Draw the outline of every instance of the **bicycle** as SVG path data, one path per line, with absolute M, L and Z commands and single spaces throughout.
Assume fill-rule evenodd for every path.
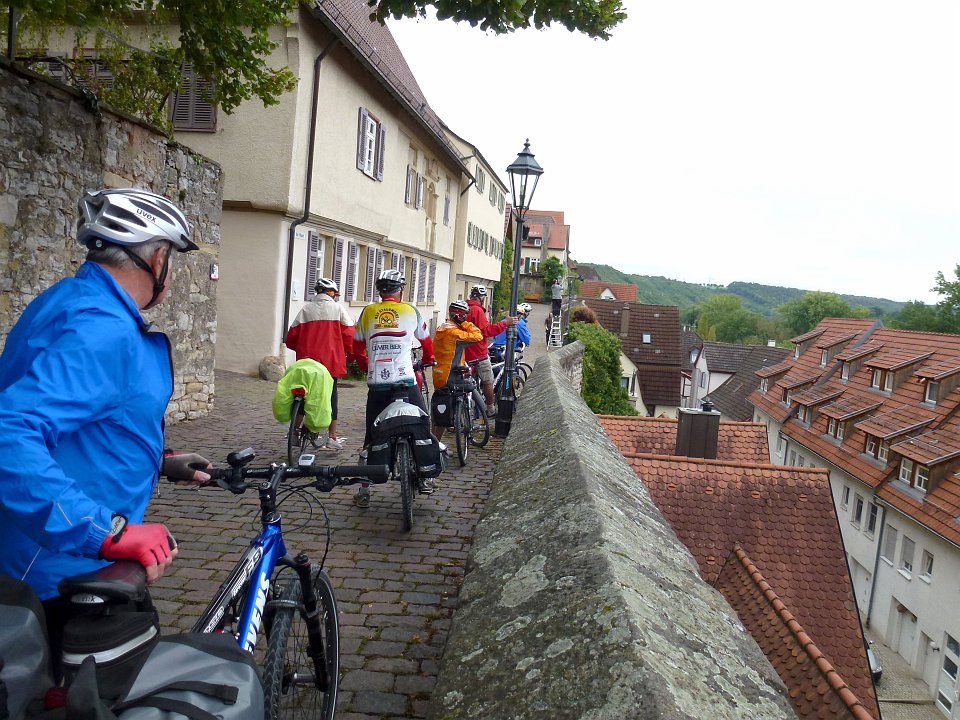
M 486 404 L 474 378 L 475 368 L 472 363 L 465 366 L 453 365 L 451 369 L 447 387 L 450 391 L 451 401 L 451 412 L 458 458 L 462 467 L 466 465 L 469 453 L 469 446 L 484 447 L 489 440 L 490 432 L 488 421 Z
M 412 349 L 412 354 L 414 365 L 414 374 L 417 385 L 420 390 L 423 397 L 425 407 L 430 409 L 430 392 L 425 373 L 424 368 L 431 366 L 427 364 L 422 363 L 423 354 L 423 348 L 419 346 Z
M 380 483 L 388 481 L 386 466 L 312 466 L 313 456 L 306 453 L 299 468 L 276 462 L 266 467 L 246 467 L 255 457 L 250 447 L 227 455 L 228 468 L 207 470 L 218 486 L 238 495 L 251 488 L 258 490 L 262 528 L 193 626 L 191 633 L 231 633 L 242 648 L 254 653 L 262 625 L 266 630 L 266 651 L 262 665 L 266 719 L 293 718 L 333 720 L 339 683 L 339 628 L 333 585 L 323 568 L 327 550 L 316 568 L 302 551 L 290 560 L 284 543 L 278 506 L 292 494 L 302 495 L 307 488 L 329 493 L 334 487 L 365 481 Z M 145 573 L 139 564 L 123 561 L 89 574 L 62 581 L 61 595 L 83 595 L 134 602 L 146 597 Z M 309 482 L 284 487 L 285 494 L 278 500 L 278 491 L 284 479 L 311 478 Z M 122 564 L 133 566 L 117 583 L 117 567 Z M 296 577 L 281 580 L 281 572 L 292 568 Z M 327 546 L 331 537 L 328 523 Z
M 409 385 L 399 382 L 391 385 L 392 401 L 376 418 L 368 452 L 368 461 L 372 463 L 385 463 L 390 469 L 390 478 L 399 482 L 402 508 L 402 530 L 409 533 L 413 526 L 413 511 L 415 494 L 420 491 L 420 476 L 415 464 L 415 446 L 419 443 L 436 442 L 432 435 L 428 438 L 415 437 L 415 433 L 421 423 L 429 436 L 429 414 L 419 407 L 408 402 Z M 414 367 L 422 373 L 424 365 L 417 362 Z M 387 425 L 396 426 L 388 430 L 382 429 Z M 376 437 L 378 432 L 387 436 L 383 438 Z
M 523 346 L 515 348 L 514 355 L 515 367 L 523 382 L 527 381 L 530 373 L 532 372 L 532 366 L 522 361 L 523 353 Z M 493 367 L 502 370 L 501 366 L 504 361 L 505 346 L 491 346 L 489 350 L 489 356 Z
M 515 359 L 511 385 L 514 398 L 519 397 L 529 372 L 532 368 L 526 363 L 521 363 L 518 358 L 523 356 L 518 356 L 515 351 Z M 501 360 L 500 362 L 492 364 L 494 376 L 494 389 L 495 397 L 500 397 L 503 383 L 503 376 L 505 365 L 505 360 Z
M 304 388 L 298 387 L 291 390 L 294 397 L 291 409 L 291 414 L 287 437 L 287 458 L 289 466 L 296 466 L 301 455 L 306 452 L 308 443 L 315 448 L 319 447 L 318 441 L 319 433 L 313 433 L 303 424 L 304 416 L 305 392 Z

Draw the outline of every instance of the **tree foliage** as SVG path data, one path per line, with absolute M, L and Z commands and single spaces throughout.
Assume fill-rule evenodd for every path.
M 553 285 L 554 280 L 564 278 L 564 267 L 561 261 L 555 256 L 550 256 L 541 266 L 540 270 L 543 277 L 544 285 L 548 288 Z
M 609 39 L 611 30 L 626 18 L 626 12 L 620 0 L 509 0 L 431 0 L 368 0 L 368 4 L 373 8 L 370 18 L 382 22 L 389 16 L 396 18 L 425 16 L 427 6 L 435 7 L 439 20 L 465 21 L 484 30 L 500 34 L 527 27 L 543 28 L 556 22 L 571 31 L 580 31 L 594 38 Z
M 580 341 L 585 345 L 582 376 L 582 396 L 592 411 L 599 414 L 626 415 L 637 415 L 636 411 L 631 404 L 626 390 L 621 387 L 622 368 L 620 362 L 621 344 L 619 338 L 598 325 L 590 323 L 578 322 L 570 325 L 567 336 L 567 342 Z
M 855 308 L 837 294 L 826 292 L 815 291 L 806 293 L 802 298 L 782 304 L 778 308 L 778 312 L 783 316 L 785 324 L 789 331 L 795 335 L 800 335 L 806 333 L 814 327 L 823 319 L 827 317 L 852 318 L 862 318 L 869 317 L 869 309 L 861 307 Z
M 942 271 L 937 273 L 935 284 L 932 290 L 941 295 L 941 299 L 934 307 L 918 301 L 907 303 L 901 311 L 890 323 L 893 328 L 937 332 L 960 333 L 960 264 L 954 268 L 955 280 L 948 280 Z
M 700 311 L 697 323 L 697 332 L 704 340 L 731 343 L 744 343 L 757 337 L 760 316 L 743 308 L 742 301 L 738 296 L 730 294 L 720 294 L 712 297 L 700 304 Z
M 513 272 L 513 243 L 512 239 L 508 237 L 505 241 L 501 267 L 500 279 L 494 290 L 492 305 L 493 318 L 500 318 L 507 315 L 507 309 L 510 302 L 511 284 Z
M 243 101 L 258 97 L 266 107 L 277 103 L 281 95 L 295 87 L 297 79 L 288 67 L 271 67 L 267 60 L 279 43 L 269 37 L 272 28 L 287 25 L 300 3 L 296 0 L 233 0 L 229 2 L 193 0 L 8 0 L 19 16 L 18 47 L 45 47 L 51 34 L 76 33 L 77 47 L 94 47 L 101 62 L 107 62 L 114 77 L 113 88 L 97 82 L 85 83 L 96 98 L 169 129 L 164 107 L 167 97 L 183 84 L 182 63 L 189 64 L 195 74 L 212 82 L 213 95 L 208 99 L 228 114 Z M 518 2 L 459 0 L 368 0 L 371 20 L 423 16 L 428 5 L 435 7 L 439 19 L 462 20 L 498 34 L 528 26 L 540 28 L 556 22 L 594 37 L 608 39 L 611 30 L 626 17 L 620 0 L 525 0 Z M 179 28 L 177 41 L 165 32 L 170 27 Z M 5 37 L 6 23 L 2 24 L 0 35 Z

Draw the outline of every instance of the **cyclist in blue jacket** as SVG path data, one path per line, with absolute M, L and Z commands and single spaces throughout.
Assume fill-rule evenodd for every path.
M 531 344 L 531 336 L 526 321 L 533 308 L 527 303 L 521 303 L 517 308 L 517 321 L 516 325 L 517 335 L 517 342 L 525 346 Z M 491 350 L 498 347 L 501 355 L 503 348 L 506 344 L 506 330 L 503 331 L 491 339 L 490 344 Z
M 8 335 L 0 361 L 0 548 L 0 571 L 30 583 L 44 604 L 49 618 L 57 602 L 57 584 L 62 578 L 98 569 L 109 560 L 133 559 L 145 566 L 149 583 L 158 579 L 176 555 L 175 544 L 163 525 L 141 522 L 160 472 L 175 481 L 207 482 L 207 461 L 196 454 L 164 456 L 164 412 L 174 387 L 171 348 L 167 337 L 144 320 L 141 311 L 162 303 L 168 291 L 173 252 L 195 250 L 190 226 L 182 212 L 166 198 L 144 190 L 120 189 L 87 193 L 80 201 L 77 240 L 88 248 L 87 258 L 74 277 L 62 279 L 31 302 Z

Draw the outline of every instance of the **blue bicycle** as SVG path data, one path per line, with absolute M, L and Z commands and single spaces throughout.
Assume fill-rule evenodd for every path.
M 262 626 L 266 631 L 266 654 L 262 664 L 266 719 L 293 718 L 332 720 L 335 711 L 339 680 L 339 630 L 336 602 L 331 581 L 323 569 L 327 550 L 316 567 L 303 551 L 289 559 L 282 535 L 279 505 L 292 494 L 304 495 L 305 490 L 331 491 L 334 487 L 365 481 L 382 484 L 388 480 L 388 468 L 382 465 L 348 466 L 312 466 L 314 456 L 305 454 L 299 458 L 299 468 L 276 463 L 260 468 L 246 467 L 256 456 L 251 447 L 228 455 L 228 468 L 207 470 L 217 485 L 238 495 L 255 488 L 259 496 L 262 528 L 193 627 L 192 633 L 232 633 L 241 647 L 254 654 Z M 115 601 L 138 603 L 146 598 L 145 575 L 140 565 L 122 561 L 90 574 L 63 581 L 60 594 L 96 596 Z M 310 479 L 305 482 L 285 484 L 283 480 Z M 284 570 L 293 570 L 293 577 L 281 577 Z M 331 537 L 327 524 L 327 547 Z

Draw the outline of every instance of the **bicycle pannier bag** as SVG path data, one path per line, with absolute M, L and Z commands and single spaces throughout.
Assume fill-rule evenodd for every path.
M 378 416 L 373 426 L 368 464 L 389 464 L 389 438 L 401 433 L 410 436 L 414 442 L 414 461 L 417 466 L 417 475 L 422 478 L 437 477 L 444 468 L 439 443 L 430 432 L 429 419 L 426 413 L 419 407 L 403 402 L 393 402 Z M 381 459 L 385 453 L 387 459 Z
M 85 614 L 71 618 L 64 627 L 63 637 L 62 666 L 66 685 L 72 683 L 85 657 L 92 656 L 95 663 L 99 696 L 108 699 L 118 698 L 124 693 L 139 673 L 150 652 L 160 639 L 156 613 L 152 611 L 118 611 L 107 615 Z
M 21 719 L 32 701 L 41 699 L 46 691 L 52 684 L 49 668 L 49 654 L 44 613 L 40 602 L 28 584 L 0 573 L 0 717 L 15 720 Z
M 75 684 L 70 687 L 67 702 L 67 720 L 72 720 L 73 714 L 84 720 L 101 720 L 114 717 L 120 720 L 169 720 L 174 717 L 193 720 L 264 720 L 264 696 L 261 679 L 251 654 L 239 647 L 230 634 L 200 634 L 188 633 L 164 638 L 154 645 L 141 669 L 126 692 L 118 699 L 102 703 L 96 715 L 80 709 L 79 705 L 90 705 L 90 697 L 96 697 L 96 681 L 86 664 L 81 667 Z
M 452 427 L 452 408 L 451 395 L 450 390 L 446 387 L 435 389 L 431 401 L 431 405 L 432 417 L 434 426 L 443 427 Z

